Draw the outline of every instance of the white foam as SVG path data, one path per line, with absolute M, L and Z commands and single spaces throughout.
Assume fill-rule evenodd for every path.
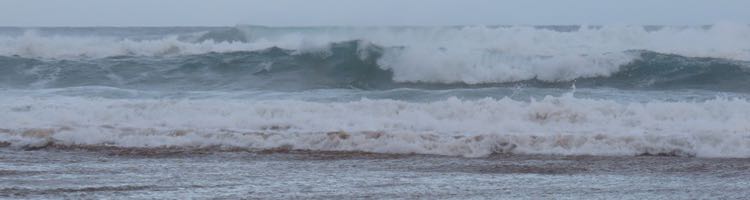
M 27 31 L 23 35 L 18 37 L 0 36 L 0 55 L 12 56 L 13 55 L 36 58 L 68 59 L 89 58 L 98 58 L 114 56 L 158 56 L 181 55 L 199 54 L 211 52 L 225 52 L 262 49 L 268 46 L 257 46 L 247 43 L 217 43 L 209 41 L 196 43 L 178 40 L 178 36 L 165 36 L 164 38 L 156 40 L 137 40 L 122 39 L 110 37 L 85 37 L 63 36 L 40 36 L 34 31 Z
M 434 27 L 410 28 L 385 28 L 295 29 L 271 28 L 272 32 L 255 31 L 252 26 L 244 28 L 251 37 L 250 42 L 217 43 L 210 40 L 197 43 L 177 40 L 178 36 L 166 36 L 162 39 L 137 41 L 102 37 L 40 36 L 31 31 L 19 37 L 0 36 L 0 55 L 18 55 L 30 57 L 57 58 L 103 57 L 121 55 L 157 56 L 195 54 L 212 52 L 251 51 L 274 47 L 306 51 L 324 49 L 329 43 L 360 39 L 387 47 L 404 47 L 388 50 L 378 62 L 382 68 L 393 70 L 395 81 L 406 82 L 473 83 L 506 82 L 534 79 L 549 81 L 565 81 L 585 77 L 608 76 L 617 71 L 619 67 L 638 57 L 624 52 L 630 50 L 644 50 L 688 56 L 721 58 L 750 61 L 750 26 L 722 23 L 707 29 L 699 27 L 667 27 L 657 30 L 648 31 L 639 26 L 608 26 L 597 28 L 583 28 L 569 33 L 523 26 L 492 28 L 484 26 L 456 28 Z
M 460 100 L 455 98 L 429 103 L 414 103 L 391 100 L 364 100 L 340 103 L 329 103 L 275 100 L 270 101 L 228 100 L 211 99 L 199 100 L 120 100 L 74 97 L 1 97 L 0 103 L 0 140 L 16 146 L 45 144 L 49 142 L 64 145 L 102 145 L 122 147 L 207 147 L 214 146 L 251 149 L 286 148 L 309 150 L 358 151 L 385 153 L 411 153 L 468 156 L 484 156 L 495 153 L 586 155 L 618 155 L 663 154 L 692 155 L 702 157 L 750 157 L 750 102 L 742 99 L 717 99 L 704 102 L 665 102 L 627 103 L 604 100 L 582 99 L 566 95 L 562 97 L 549 97 L 536 101 L 526 102 L 507 99 Z

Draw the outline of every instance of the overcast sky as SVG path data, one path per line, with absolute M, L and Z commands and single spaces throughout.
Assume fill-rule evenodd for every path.
M 239 24 L 247 24 L 277 26 L 354 25 L 368 26 L 389 25 L 535 25 L 574 24 L 687 25 L 710 24 L 718 22 L 750 23 L 750 0 L 0 0 L 0 26 L 229 26 Z

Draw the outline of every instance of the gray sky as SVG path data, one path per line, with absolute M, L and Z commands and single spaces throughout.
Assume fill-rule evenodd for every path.
M 223 26 L 241 24 L 280 26 L 345 25 L 373 26 L 378 25 L 496 25 L 500 24 L 513 25 L 587 24 L 622 24 L 641 25 L 648 24 L 671 25 L 685 25 L 712 24 L 718 22 L 750 23 L 750 0 L 0 0 L 0 26 Z

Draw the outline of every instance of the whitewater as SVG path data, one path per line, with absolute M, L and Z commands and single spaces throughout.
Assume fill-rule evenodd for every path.
M 252 26 L 219 27 L 83 28 L 0 28 L 0 146 L 13 150 L 55 148 L 188 149 L 210 151 L 304 151 L 442 155 L 465 157 L 486 157 L 496 155 L 556 155 L 639 156 L 648 155 L 717 158 L 750 158 L 750 42 L 750 25 L 725 23 L 707 26 L 485 26 L 425 27 L 274 27 Z

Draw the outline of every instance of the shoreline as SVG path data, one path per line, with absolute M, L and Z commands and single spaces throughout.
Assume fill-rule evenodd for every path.
M 42 150 L 28 151 L 0 148 L 0 198 L 190 198 L 303 198 L 307 199 L 354 198 L 469 198 L 520 199 L 550 198 L 563 199 L 598 198 L 617 196 L 627 199 L 656 198 L 715 198 L 736 199 L 750 196 L 750 159 L 702 158 L 641 156 L 629 157 L 513 155 L 497 155 L 480 158 L 470 158 L 447 156 L 377 154 L 357 152 L 323 152 L 301 151 L 277 152 L 217 151 L 181 151 L 177 150 L 147 151 L 112 149 L 90 150 L 50 148 Z

